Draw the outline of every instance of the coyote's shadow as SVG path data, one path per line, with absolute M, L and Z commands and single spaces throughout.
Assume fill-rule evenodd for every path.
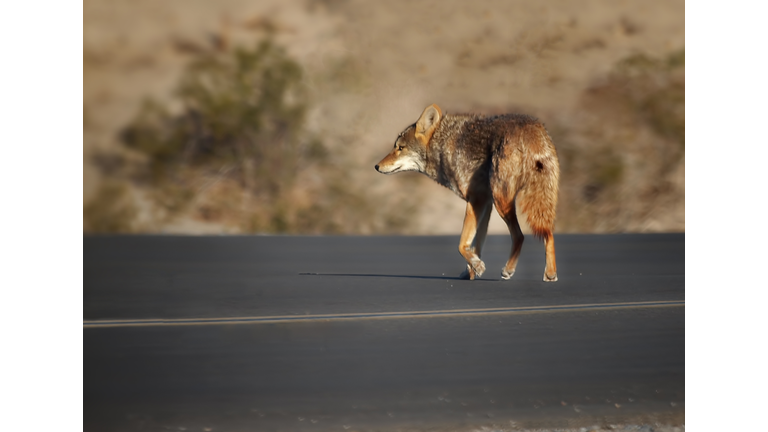
M 358 274 L 336 273 L 324 273 L 304 272 L 298 274 L 304 276 L 325 276 L 348 277 L 365 277 L 388 278 L 426 279 L 441 280 L 457 280 L 455 281 L 465 280 L 458 277 L 446 276 L 432 276 L 414 275 L 370 274 Z M 480 281 L 496 281 L 493 279 L 482 279 L 474 279 Z

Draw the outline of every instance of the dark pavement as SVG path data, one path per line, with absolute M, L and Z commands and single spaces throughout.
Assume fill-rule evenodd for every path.
M 543 283 L 544 245 L 528 236 L 515 276 L 504 282 L 498 274 L 509 253 L 510 241 L 506 236 L 490 236 L 484 251 L 487 273 L 478 281 L 457 281 L 464 263 L 457 250 L 458 236 L 433 237 L 84 237 L 84 421 L 86 430 L 287 430 L 469 429 L 480 427 L 544 426 L 557 427 L 603 423 L 684 422 L 685 378 L 685 239 L 684 234 L 556 235 L 559 282 Z M 97 327 L 102 321 L 250 317 L 307 317 L 295 322 Z M 390 313 L 403 312 L 401 317 L 325 319 L 317 315 Z M 528 307 L 535 310 L 500 313 L 450 314 L 454 310 Z M 543 310 L 555 305 L 577 305 L 575 309 L 560 311 Z M 432 311 L 446 315 L 412 316 L 414 311 Z M 604 310 L 594 305 L 621 304 Z

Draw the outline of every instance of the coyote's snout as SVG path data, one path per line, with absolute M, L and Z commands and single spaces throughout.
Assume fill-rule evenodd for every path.
M 524 238 L 516 216 L 515 207 L 519 205 L 535 235 L 543 239 L 546 247 L 546 264 L 543 281 L 557 281 L 557 275 L 553 234 L 559 182 L 559 164 L 555 148 L 544 126 L 531 116 L 515 114 L 484 116 L 468 114 L 446 115 L 434 104 L 426 108 L 416 123 L 405 128 L 398 136 L 391 152 L 374 167 L 377 171 L 386 174 L 408 171 L 421 172 L 452 191 L 467 202 L 466 212 L 458 250 L 467 262 L 467 268 L 460 277 L 467 279 L 475 279 L 483 274 L 485 266 L 480 257 L 493 204 L 508 227 L 512 238 L 511 256 L 501 272 L 502 279 L 508 279 L 514 274 Z

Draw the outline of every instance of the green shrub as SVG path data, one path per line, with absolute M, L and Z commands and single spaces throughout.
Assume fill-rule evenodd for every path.
M 243 209 L 241 203 L 224 210 L 263 213 L 237 216 L 241 229 L 283 232 L 293 231 L 291 209 L 286 209 L 287 196 L 295 185 L 298 170 L 314 163 L 321 164 L 327 153 L 321 140 L 305 131 L 304 122 L 310 98 L 302 83 L 302 69 L 284 50 L 267 39 L 252 49 L 238 48 L 231 52 L 203 53 L 189 65 L 181 77 L 176 94 L 181 107 L 180 112 L 174 112 L 156 101 L 146 100 L 135 118 L 120 134 L 121 141 L 126 147 L 143 155 L 147 161 L 135 175 L 139 181 L 147 182 L 153 190 L 152 197 L 171 216 L 192 211 L 189 206 L 194 204 L 206 177 L 235 182 L 251 196 L 249 208 Z
M 301 85 L 301 67 L 271 42 L 265 41 L 252 50 L 238 49 L 230 54 L 205 54 L 191 64 L 181 78 L 177 93 L 182 106 L 181 113 L 173 114 L 159 103 L 151 101 L 146 102 L 133 122 L 121 132 L 121 139 L 126 146 L 147 156 L 151 178 L 155 182 L 167 180 L 177 174 L 180 166 L 217 168 L 232 164 L 237 168 L 230 173 L 254 193 L 263 193 L 273 196 L 290 184 L 302 154 L 303 124 L 308 101 Z M 314 139 L 309 157 L 321 152 L 322 144 Z

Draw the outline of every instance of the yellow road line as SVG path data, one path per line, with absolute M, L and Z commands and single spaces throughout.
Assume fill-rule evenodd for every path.
M 341 320 L 410 318 L 431 317 L 443 317 L 465 315 L 509 314 L 521 314 L 595 310 L 650 308 L 667 307 L 685 307 L 684 300 L 672 301 L 636 302 L 589 304 L 498 308 L 419 311 L 358 313 L 334 314 L 268 316 L 199 318 L 171 319 L 104 320 L 84 321 L 83 328 L 150 326 L 209 325 L 277 323 Z

